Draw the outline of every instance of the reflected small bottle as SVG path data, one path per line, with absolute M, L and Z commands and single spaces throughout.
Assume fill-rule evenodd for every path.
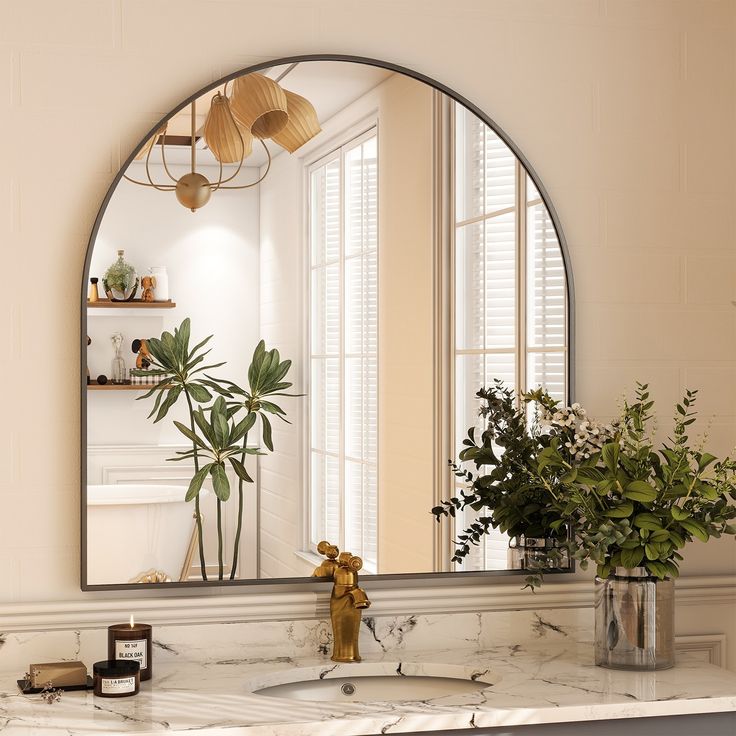
M 121 349 L 123 341 L 123 337 L 121 333 L 114 333 L 111 337 L 111 339 L 115 353 L 111 366 L 111 374 L 110 379 L 112 384 L 125 384 L 127 381 L 127 370 L 125 362 L 121 354 Z
M 88 300 L 90 303 L 99 302 L 98 280 L 100 280 L 96 277 L 92 277 L 90 280 L 91 283 Z

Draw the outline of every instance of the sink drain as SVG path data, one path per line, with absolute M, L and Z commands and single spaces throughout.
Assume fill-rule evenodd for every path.
M 356 688 L 354 684 L 350 683 L 346 683 L 341 686 L 341 690 L 342 694 L 347 696 L 351 696 L 355 694 Z

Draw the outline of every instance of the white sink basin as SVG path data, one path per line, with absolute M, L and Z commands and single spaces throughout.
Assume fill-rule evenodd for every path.
M 484 689 L 497 680 L 487 672 L 478 672 L 466 667 L 447 665 L 435 665 L 408 663 L 362 663 L 286 670 L 262 678 L 257 682 L 251 683 L 251 691 L 264 696 L 296 700 L 340 703 L 391 702 L 404 702 L 432 700 L 476 692 Z

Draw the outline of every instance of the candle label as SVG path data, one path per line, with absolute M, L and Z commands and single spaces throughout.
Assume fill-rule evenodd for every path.
M 118 660 L 133 660 L 139 662 L 141 671 L 147 668 L 147 648 L 145 639 L 139 640 L 115 640 L 114 658 Z
M 135 676 L 129 676 L 131 677 L 113 678 L 102 678 L 101 683 L 101 692 L 104 694 L 120 694 L 134 692 L 135 690 Z

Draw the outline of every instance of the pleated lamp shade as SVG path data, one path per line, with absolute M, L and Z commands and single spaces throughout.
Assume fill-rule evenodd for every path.
M 149 138 L 139 152 L 135 156 L 134 160 L 139 161 L 146 158 L 149 152 L 155 144 L 160 136 L 166 132 L 167 126 L 165 123 L 154 135 Z
M 284 89 L 287 100 L 288 123 L 280 132 L 272 136 L 273 141 L 284 148 L 291 154 L 318 134 L 321 130 L 315 109 L 306 98 Z
M 285 92 L 277 83 L 261 74 L 251 73 L 234 80 L 231 98 L 231 110 L 237 122 L 251 132 L 253 136 L 263 139 L 272 137 L 280 132 L 288 124 L 287 100 Z
M 206 144 L 217 160 L 222 163 L 233 163 L 240 162 L 251 154 L 253 138 L 249 131 L 237 125 L 236 121 L 231 113 L 229 100 L 218 92 L 213 98 L 204 124 L 203 133 Z

